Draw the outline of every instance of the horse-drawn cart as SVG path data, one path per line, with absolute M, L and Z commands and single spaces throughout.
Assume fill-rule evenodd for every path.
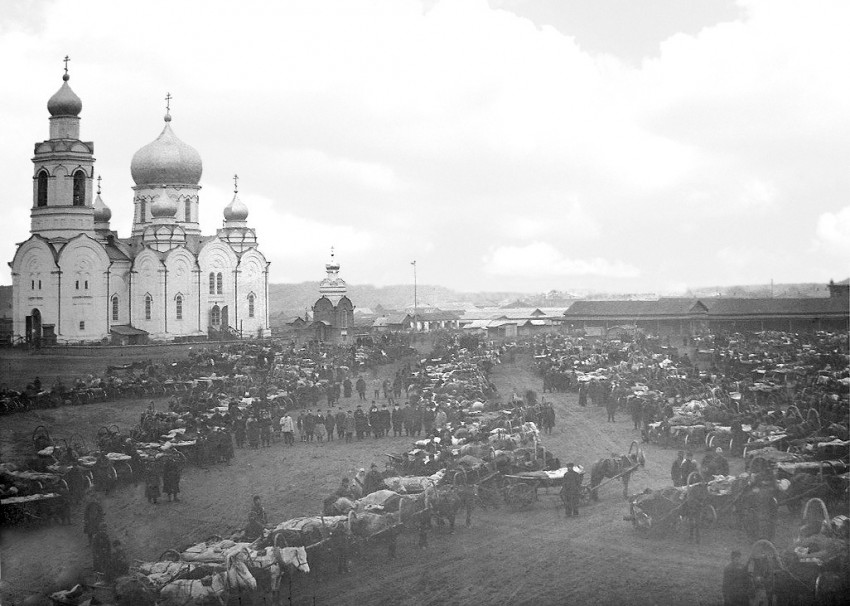
M 504 475 L 505 482 L 502 488 L 503 498 L 508 507 L 515 510 L 530 508 L 539 498 L 539 491 L 542 487 L 547 495 L 550 488 L 556 488 L 560 490 L 563 480 L 569 468 L 561 468 L 553 471 L 531 471 Z M 590 487 L 582 485 L 581 493 L 583 500 L 587 501 L 590 497 Z M 580 466 L 574 467 L 584 481 L 584 469 Z

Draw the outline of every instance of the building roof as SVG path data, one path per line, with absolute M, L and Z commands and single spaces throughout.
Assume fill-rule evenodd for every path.
M 817 298 L 760 298 L 756 299 L 736 298 L 727 298 L 707 299 L 703 300 L 709 311 L 709 318 L 752 316 L 775 316 L 850 315 L 850 306 L 846 297 L 819 297 Z
M 603 318 L 633 318 L 637 317 L 650 318 L 660 318 L 697 316 L 706 314 L 709 310 L 701 301 L 693 299 L 677 298 L 663 298 L 653 301 L 577 301 L 563 314 L 567 319 L 589 316 Z

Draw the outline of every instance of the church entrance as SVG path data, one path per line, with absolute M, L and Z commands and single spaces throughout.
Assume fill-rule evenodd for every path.
M 30 315 L 25 317 L 26 342 L 38 347 L 41 345 L 42 335 L 42 320 L 40 311 L 37 309 L 33 309 Z
M 221 326 L 224 331 L 229 327 L 229 319 L 228 306 L 226 305 L 221 308 Z

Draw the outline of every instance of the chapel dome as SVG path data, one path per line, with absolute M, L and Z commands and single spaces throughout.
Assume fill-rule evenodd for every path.
M 48 100 L 47 108 L 52 117 L 65 116 L 71 116 L 75 117 L 79 115 L 82 109 L 82 101 L 73 91 L 68 84 L 69 76 L 67 73 L 63 75 L 63 83 L 59 90 Z
M 98 192 L 93 205 L 93 214 L 95 223 L 108 223 L 110 220 L 112 215 L 111 210 L 103 201 L 99 192 Z
M 232 201 L 223 210 L 224 219 L 227 221 L 245 221 L 248 216 L 248 207 L 239 199 L 238 194 L 234 194 Z
M 194 148 L 178 139 L 171 129 L 170 124 L 170 115 L 165 116 L 166 125 L 156 140 L 144 146 L 135 153 L 131 162 L 131 175 L 136 185 L 198 185 L 202 174 L 202 161 L 200 155 Z

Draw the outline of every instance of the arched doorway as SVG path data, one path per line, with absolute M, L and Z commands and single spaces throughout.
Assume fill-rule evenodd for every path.
M 220 307 L 216 304 L 211 308 L 209 317 L 210 325 L 215 328 L 218 329 L 221 323 L 221 311 Z
M 37 309 L 33 309 L 30 315 L 25 317 L 26 327 L 26 342 L 35 345 L 36 347 L 40 346 L 42 337 L 42 319 L 40 311 Z
M 227 329 L 229 326 L 229 317 L 228 306 L 224 305 L 221 309 L 221 323 L 222 329 Z

